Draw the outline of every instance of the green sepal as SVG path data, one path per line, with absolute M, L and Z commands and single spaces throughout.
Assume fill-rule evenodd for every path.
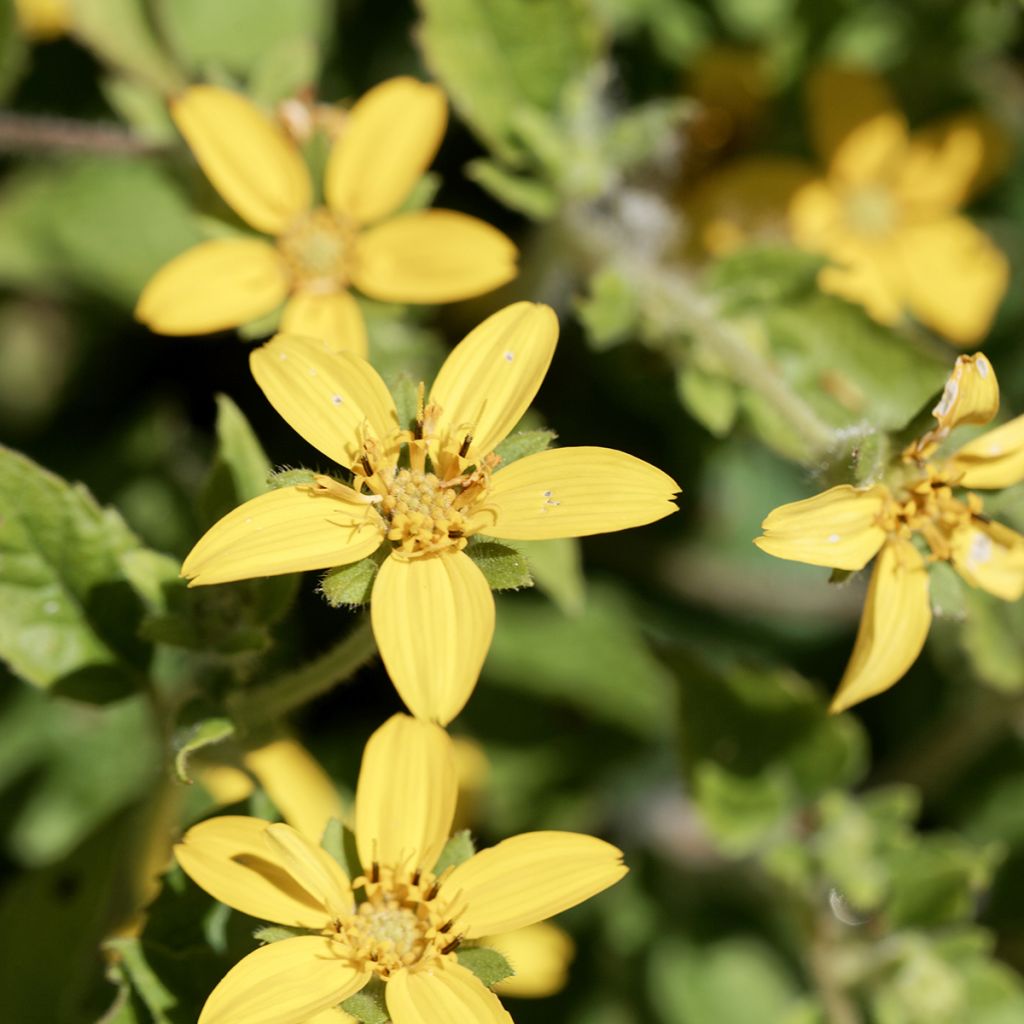
M 390 553 L 388 545 L 382 544 L 373 554 L 353 563 L 336 567 L 327 571 L 320 581 L 319 590 L 329 605 L 336 608 L 344 606 L 353 607 L 363 605 L 369 602 L 374 582 L 381 565 Z
M 854 571 L 835 568 L 833 568 L 828 579 L 828 583 L 836 585 L 841 585 L 845 583 L 854 575 Z
M 342 868 L 350 880 L 359 876 L 362 872 L 355 836 L 353 832 L 347 828 L 336 818 L 332 817 L 328 820 L 321 838 L 321 846 Z
M 494 453 L 500 457 L 501 461 L 500 466 L 504 467 L 527 456 L 547 450 L 557 438 L 557 434 L 553 431 L 546 429 L 518 431 L 507 437 L 494 449 Z
M 397 376 L 391 383 L 390 390 L 397 409 L 399 426 L 404 429 L 413 429 L 417 415 L 419 400 L 419 382 L 405 372 Z
M 267 925 L 254 930 L 253 937 L 261 943 L 268 944 L 300 936 L 317 934 L 311 930 L 296 928 L 280 925 Z
M 366 1024 L 387 1024 L 389 1017 L 384 996 L 384 986 L 380 979 L 373 977 L 364 988 L 341 1003 L 341 1008 L 347 1013 Z
M 268 484 L 274 488 L 280 488 L 313 484 L 317 475 L 314 471 L 300 468 L 272 471 L 267 478 Z
M 180 731 L 174 745 L 176 750 L 174 758 L 175 773 L 181 782 L 189 784 L 193 781 L 189 773 L 189 762 L 191 755 L 200 750 L 223 742 L 235 735 L 235 725 L 230 719 L 222 717 L 211 717 L 196 722 Z
M 491 590 L 508 590 L 534 586 L 527 559 L 518 549 L 502 542 L 476 535 L 468 542 L 465 552 L 482 572 Z
M 459 964 L 472 972 L 483 984 L 489 988 L 513 976 L 515 972 L 505 957 L 495 949 L 483 946 L 472 946 L 459 949 L 456 954 Z
M 458 866 L 474 855 L 476 848 L 469 830 L 461 830 L 450 837 L 442 851 L 433 869 L 435 875 L 440 875 L 447 869 Z

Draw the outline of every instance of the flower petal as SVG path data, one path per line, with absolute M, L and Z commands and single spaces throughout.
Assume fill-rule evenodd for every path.
M 438 726 L 397 713 L 372 735 L 364 750 L 356 795 L 355 830 L 360 859 L 365 871 L 374 863 L 394 868 L 400 865 L 411 871 L 432 869 L 450 835 L 458 790 L 458 782 L 452 743 L 445 731 Z
M 816 152 L 826 162 L 830 160 L 841 142 L 856 128 L 878 114 L 889 112 L 895 105 L 893 96 L 882 78 L 867 71 L 830 64 L 819 68 L 810 77 L 806 91 L 811 133 Z
M 365 429 L 381 444 L 390 444 L 398 430 L 398 415 L 387 387 L 369 363 L 349 353 L 333 351 L 327 342 L 280 333 L 250 354 L 250 366 L 257 383 L 276 410 L 303 438 L 341 466 L 351 467 L 360 456 Z
M 422 210 L 394 217 L 360 234 L 356 239 L 351 278 L 355 287 L 371 298 L 384 302 L 436 304 L 456 301 L 488 293 L 516 276 L 518 251 L 513 243 L 501 232 L 480 219 L 450 210 Z
M 961 474 L 958 483 L 964 488 L 1000 489 L 1012 486 L 1024 480 L 1024 416 L 1020 416 L 994 429 L 988 431 L 960 448 L 950 458 L 946 464 L 948 470 Z
M 340 945 L 323 936 L 300 936 L 279 941 L 255 950 L 238 963 L 222 980 L 208 998 L 199 1019 L 199 1024 L 304 1024 L 318 1012 L 334 1005 L 360 990 L 369 979 L 370 973 L 353 967 L 342 957 Z
M 384 81 L 367 92 L 355 103 L 347 116 L 342 134 L 332 148 L 325 173 L 325 194 L 331 209 L 360 223 L 370 223 L 394 211 L 403 201 L 431 163 L 441 143 L 447 123 L 446 99 L 441 88 L 403 76 Z
M 346 501 L 333 495 L 316 495 L 305 484 L 275 490 L 246 502 L 225 516 L 206 532 L 186 558 L 180 573 L 195 585 L 206 585 L 315 569 L 324 569 L 357 561 L 376 550 L 381 540 L 380 528 L 371 517 L 369 505 L 355 501 Z
M 245 816 L 221 816 L 192 826 L 173 850 L 182 869 L 202 888 L 220 902 L 253 917 L 295 927 L 319 929 L 324 928 L 329 919 L 327 909 L 296 882 L 280 859 L 268 846 L 265 835 L 269 822 Z
M 468 939 L 508 931 L 544 920 L 584 901 L 620 880 L 629 870 L 622 862 L 622 852 L 610 844 L 594 837 L 570 832 L 543 831 L 518 835 L 476 854 L 453 870 L 440 887 L 438 899 L 451 901 L 458 908 L 456 931 Z
M 274 740 L 244 754 L 243 761 L 245 766 L 259 781 L 263 789 L 288 823 L 314 843 L 319 843 L 327 823 L 332 817 L 341 820 L 345 813 L 335 785 L 321 766 L 304 746 L 295 739 L 289 737 Z
M 765 534 L 753 541 L 761 550 L 776 557 L 816 565 L 848 570 L 861 570 L 878 552 L 885 540 L 886 532 L 877 523 L 889 498 L 889 491 L 882 484 L 861 490 L 848 485 L 840 485 L 812 497 L 781 506 L 772 511 L 761 524 Z
M 921 555 L 910 541 L 892 541 L 883 546 L 873 571 L 854 649 L 830 708 L 834 714 L 888 689 L 902 677 L 915 661 L 923 648 L 931 622 L 928 574 Z
M 282 332 L 316 339 L 327 343 L 332 351 L 347 352 L 365 359 L 368 351 L 366 327 L 362 313 L 357 302 L 348 291 L 326 294 L 317 294 L 309 292 L 298 292 L 289 299 L 283 312 L 280 326 Z
M 142 290 L 135 309 L 135 317 L 155 332 L 170 335 L 203 334 L 239 326 L 268 314 L 284 301 L 290 288 L 286 266 L 274 247 L 256 238 L 225 238 L 206 241 L 187 250 L 160 268 Z
M 902 271 L 907 305 L 916 318 L 956 344 L 965 346 L 979 342 L 988 331 L 1007 289 L 1009 278 L 1009 265 L 1005 256 L 988 237 L 964 217 L 950 216 L 909 226 L 900 231 L 898 238 L 902 259 Z
M 979 131 L 968 121 L 958 124 L 950 124 L 942 135 L 929 137 L 916 136 L 912 139 L 899 173 L 899 196 L 914 219 L 922 219 L 952 212 L 966 201 L 971 185 L 981 168 L 984 152 L 984 141 Z
M 329 853 L 318 845 L 313 844 L 290 826 L 284 823 L 272 823 L 265 829 L 264 836 L 272 852 L 299 884 L 327 909 L 333 920 L 352 912 L 354 902 L 348 878 L 340 866 Z
M 460 712 L 473 690 L 493 636 L 495 615 L 493 595 L 482 573 L 465 553 L 455 552 L 404 561 L 392 556 L 385 560 L 377 576 L 371 598 L 371 621 L 382 660 L 400 696 L 414 716 L 446 725 Z
M 574 447 L 548 450 L 525 457 L 493 475 L 487 502 L 497 509 L 497 521 L 484 529 L 487 534 L 498 538 L 533 540 L 579 537 L 631 528 L 658 520 L 678 510 L 673 498 L 680 489 L 673 479 L 657 468 L 624 452 L 597 447 Z
M 829 178 L 844 185 L 873 184 L 891 178 L 904 161 L 909 143 L 905 121 L 898 112 L 891 111 L 878 114 L 861 123 L 844 137 L 835 150 L 829 165 Z
M 957 358 L 954 369 L 947 382 L 940 400 L 931 413 L 938 420 L 937 429 L 945 434 L 961 425 L 970 424 L 987 424 L 995 417 L 999 407 L 999 387 L 995 372 L 988 358 L 982 352 L 971 356 L 962 355 Z
M 976 521 L 969 526 L 955 531 L 952 540 L 952 560 L 954 567 L 967 582 L 1007 601 L 1017 601 L 1024 593 L 1024 536 L 999 523 Z
M 823 291 L 864 307 L 869 316 L 881 324 L 896 325 L 904 319 L 903 268 L 894 257 L 892 245 L 867 245 L 851 237 L 823 248 L 830 258 L 831 264 L 822 268 L 818 276 L 818 285 Z
M 170 104 L 172 117 L 207 177 L 227 203 L 248 223 L 258 230 L 274 235 L 282 233 L 293 219 L 311 206 L 312 188 L 309 173 L 297 147 L 277 124 L 241 94 L 214 85 L 197 85 L 189 88 Z
M 509 433 L 529 407 L 549 367 L 558 338 L 558 322 L 553 310 L 546 305 L 520 302 L 506 307 L 489 317 L 468 334 L 448 356 L 431 388 L 429 402 L 440 407 L 435 429 L 442 446 L 459 449 L 468 435 L 471 442 L 466 450 L 466 458 L 471 462 L 488 453 Z
M 512 1024 L 512 1019 L 499 1000 L 472 972 L 455 962 L 445 960 L 431 970 L 415 971 L 401 970 L 390 975 L 386 983 L 385 998 L 389 1014 L 394 1024 Z
M 550 996 L 562 990 L 567 984 L 569 967 L 575 952 L 573 940 L 562 928 L 549 922 L 541 922 L 530 926 L 483 939 L 481 944 L 495 949 L 505 957 L 515 974 L 494 986 L 497 994 L 525 998 L 538 998 Z

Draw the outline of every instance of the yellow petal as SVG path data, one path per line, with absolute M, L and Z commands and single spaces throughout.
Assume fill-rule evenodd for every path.
M 380 376 L 366 361 L 348 353 L 331 351 L 327 343 L 293 335 L 280 334 L 250 354 L 250 366 L 256 381 L 278 413 L 307 441 L 341 466 L 351 467 L 362 454 L 362 443 L 367 427 L 370 436 L 382 444 L 389 442 L 398 431 L 398 419 L 393 400 Z
M 954 370 L 948 379 L 940 400 L 932 412 L 938 423 L 938 429 L 945 434 L 963 424 L 986 424 L 994 418 L 999 409 L 999 387 L 994 369 L 985 355 L 978 353 L 972 356 L 961 355 L 957 358 Z
M 856 128 L 880 114 L 890 112 L 895 106 L 893 96 L 882 78 L 868 71 L 833 65 L 827 65 L 812 73 L 807 88 L 808 111 L 812 136 L 817 153 L 827 162 L 831 159 L 841 142 Z
M 964 217 L 951 216 L 910 226 L 900 231 L 898 239 L 903 258 L 903 275 L 907 305 L 916 318 L 957 345 L 974 345 L 987 333 L 1008 286 L 1009 268 L 1005 255 L 984 234 Z
M 966 201 L 972 183 L 975 179 L 982 164 L 984 144 L 981 134 L 968 121 L 958 125 L 951 124 L 940 137 L 915 136 L 912 140 L 899 173 L 899 194 L 911 211 L 918 216 L 932 216 L 953 211 Z
M 401 970 L 390 975 L 385 985 L 385 1000 L 393 1024 L 512 1024 L 512 1019 L 495 995 L 471 972 L 457 963 L 446 960 L 428 970 L 414 972 Z
M 816 565 L 848 570 L 858 570 L 864 567 L 879 550 L 887 536 L 878 521 L 889 498 L 889 492 L 882 484 L 861 490 L 848 485 L 840 485 L 812 497 L 778 507 L 761 523 L 764 535 L 753 542 L 762 550 L 776 557 Z
M 70 30 L 73 24 L 73 14 L 71 0 L 15 0 L 14 9 L 20 30 L 29 38 L 40 41 L 48 41 L 58 38 Z
M 883 547 L 873 570 L 854 650 L 830 708 L 834 714 L 888 689 L 906 673 L 921 652 L 931 623 L 932 614 L 929 599 L 928 574 L 921 555 L 910 541 L 892 541 Z
M 494 990 L 501 995 L 525 998 L 541 998 L 555 994 L 564 988 L 568 979 L 568 970 L 575 952 L 573 940 L 563 929 L 549 922 L 543 922 L 483 939 L 481 944 L 495 949 L 503 955 L 515 972 L 513 976 L 497 984 Z
M 432 869 L 450 834 L 457 795 L 457 778 L 451 741 L 442 728 L 397 713 L 373 734 L 365 747 L 356 794 L 355 831 L 361 863 L 366 871 L 373 863 L 393 867 L 402 866 L 411 871 Z
M 823 179 L 815 179 L 800 186 L 795 190 L 788 204 L 789 227 L 794 240 L 798 246 L 814 251 L 826 251 L 846 234 L 843 219 L 843 211 L 838 193 Z
M 396 77 L 383 82 L 371 89 L 356 102 L 347 116 L 342 133 L 332 148 L 325 173 L 325 192 L 328 203 L 335 212 L 361 223 L 372 222 L 392 212 L 401 204 L 432 161 L 441 143 L 447 123 L 446 99 L 441 88 L 407 77 Z
M 952 540 L 952 560 L 954 567 L 967 582 L 1007 601 L 1017 601 L 1024 593 L 1024 536 L 999 523 L 976 522 L 955 531 Z
M 383 662 L 400 696 L 414 716 L 446 725 L 460 712 L 473 690 L 493 636 L 495 616 L 493 596 L 481 571 L 462 551 L 404 561 L 392 556 L 385 560 L 377 576 L 371 598 L 371 617 L 373 630 Z
M 967 202 L 987 188 L 1007 171 L 1013 155 L 1012 141 L 1003 127 L 991 118 L 976 111 L 971 111 L 933 122 L 914 134 L 913 143 L 941 150 L 946 147 L 948 137 L 968 133 L 980 140 L 981 160 L 961 201 Z
M 838 145 L 829 164 L 829 178 L 846 186 L 872 184 L 891 179 L 905 159 L 909 140 L 904 119 L 896 112 L 891 111 L 873 116 L 849 132 Z
M 344 814 L 342 803 L 332 780 L 304 746 L 292 738 L 280 738 L 245 753 L 243 760 L 246 767 L 259 781 L 262 787 L 286 821 L 315 844 L 320 842 L 327 823 L 332 817 L 341 820 Z
M 667 474 L 645 462 L 620 451 L 595 447 L 573 447 L 548 450 L 525 457 L 494 474 L 487 502 L 496 506 L 496 522 L 485 527 L 486 534 L 499 538 L 535 540 L 585 536 L 631 528 L 658 520 L 678 510 L 673 499 L 680 487 Z
M 946 469 L 960 475 L 958 483 L 965 488 L 1000 489 L 1012 486 L 1024 480 L 1024 416 L 1020 416 L 1000 426 L 987 432 L 962 447 L 951 456 L 946 465 Z
M 357 561 L 376 550 L 381 540 L 381 530 L 370 517 L 369 505 L 332 496 L 314 494 L 305 484 L 275 490 L 246 502 L 222 518 L 200 539 L 184 562 L 181 572 L 194 585 L 206 585 L 315 569 L 324 569 Z
M 818 284 L 822 291 L 862 306 L 872 318 L 882 324 L 895 325 L 904 319 L 903 267 L 893 258 L 892 245 L 865 245 L 848 238 L 825 249 L 833 263 L 819 271 Z
M 489 317 L 468 334 L 449 355 L 439 372 L 430 392 L 429 402 L 441 408 L 436 423 L 436 432 L 441 445 L 458 450 L 467 436 L 471 440 L 464 453 L 471 462 L 487 454 L 510 432 L 530 405 L 549 367 L 558 338 L 558 322 L 553 310 L 546 305 L 520 302 L 503 308 Z
M 210 796 L 217 807 L 225 807 L 249 798 L 255 787 L 251 777 L 240 769 L 228 764 L 207 764 L 199 767 L 191 773 L 200 783 Z
M 313 338 L 327 343 L 332 351 L 347 352 L 365 359 L 368 351 L 366 328 L 363 316 L 358 304 L 350 293 L 344 291 L 328 294 L 319 294 L 308 292 L 299 292 L 289 299 L 282 314 L 281 325 L 282 332 Z
M 360 234 L 356 239 L 351 276 L 354 286 L 371 298 L 384 302 L 433 304 L 451 302 L 485 294 L 516 277 L 518 250 L 503 233 L 477 218 L 447 210 L 424 210 L 397 216 Z
M 456 868 L 440 887 L 438 900 L 450 899 L 466 909 L 458 915 L 455 931 L 470 939 L 512 930 L 549 918 L 586 900 L 620 880 L 628 871 L 617 848 L 595 837 L 569 832 L 545 831 L 515 836 L 476 854 Z
M 258 230 L 274 235 L 282 233 L 294 218 L 310 207 L 312 195 L 309 173 L 298 149 L 281 128 L 240 93 L 212 85 L 196 85 L 171 102 L 170 110 L 174 120 L 207 177 L 227 203 L 248 223 Z
M 242 816 L 223 816 L 205 821 L 189 829 L 174 851 L 180 866 L 198 885 L 220 902 L 253 917 L 295 927 L 320 929 L 326 926 L 329 916 L 325 907 L 295 881 L 281 860 L 270 848 L 265 837 L 268 821 Z
M 292 877 L 321 904 L 327 909 L 334 920 L 352 912 L 354 903 L 348 878 L 338 863 L 321 847 L 313 844 L 290 826 L 284 823 L 273 823 L 266 828 L 264 836 L 275 858 L 281 862 Z
M 361 989 L 369 979 L 369 972 L 355 969 L 343 957 L 341 945 L 321 936 L 300 936 L 279 941 L 255 950 L 236 965 L 222 980 L 208 998 L 199 1019 L 199 1024 L 304 1024 L 317 1013 L 340 1002 Z
M 245 238 L 225 238 L 204 242 L 186 251 L 163 266 L 147 283 L 137 301 L 135 317 L 155 332 L 170 335 L 202 334 L 240 326 L 267 314 L 283 302 L 289 289 L 289 279 L 285 265 L 275 248 L 262 240 Z

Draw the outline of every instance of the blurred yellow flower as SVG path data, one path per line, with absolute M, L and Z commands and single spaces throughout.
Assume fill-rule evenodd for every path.
M 970 489 L 1002 489 L 1024 481 L 1024 415 L 967 443 L 946 458 L 932 458 L 947 434 L 960 425 L 989 423 L 998 410 L 999 394 L 994 370 L 985 355 L 960 356 L 933 415 L 937 425 L 906 449 L 894 480 L 864 488 L 841 485 L 810 498 L 776 508 L 763 522 L 764 535 L 754 541 L 762 550 L 777 557 L 844 570 L 858 571 L 877 555 L 853 652 L 830 709 L 836 713 L 889 688 L 905 674 L 921 652 L 931 623 L 927 562 L 947 561 L 966 582 L 1010 602 L 1024 595 L 1024 536 L 984 515 L 982 499 Z M 925 557 L 913 539 L 918 538 L 928 553 Z
M 69 30 L 72 24 L 72 7 L 71 0 L 14 0 L 14 8 L 19 28 L 26 37 L 40 41 L 48 41 L 58 38 Z
M 446 724 L 462 709 L 474 686 L 494 633 L 494 600 L 483 574 L 464 551 L 468 539 L 479 532 L 498 539 L 537 540 L 584 536 L 648 524 L 675 511 L 676 482 L 660 470 L 623 452 L 597 447 L 560 448 L 529 455 L 500 470 L 494 450 L 527 410 L 549 366 L 557 340 L 558 322 L 551 308 L 522 301 L 497 312 L 472 331 L 449 355 L 420 409 L 414 429 L 404 430 L 385 384 L 367 361 L 306 338 L 281 334 L 251 354 L 253 375 L 273 406 L 299 434 L 352 475 L 350 483 L 319 475 L 314 484 L 283 487 L 245 503 L 212 526 L 186 559 L 181 571 L 195 586 L 336 566 L 359 561 L 386 543 L 389 554 L 377 574 L 371 597 L 372 625 L 382 659 L 400 695 L 414 715 Z
M 290 826 L 243 817 L 213 818 L 190 829 L 175 850 L 181 868 L 216 899 L 246 914 L 310 932 L 256 949 L 235 966 L 209 995 L 199 1024 L 250 1024 L 256 1017 L 265 1024 L 302 1024 L 358 991 L 375 976 L 384 982 L 387 1010 L 395 1024 L 449 1024 L 453 1020 L 510 1022 L 496 996 L 456 959 L 460 944 L 533 924 L 578 904 L 618 881 L 627 872 L 618 849 L 600 840 L 571 832 L 534 832 L 509 839 L 436 876 L 432 870 L 447 840 L 456 800 L 456 777 L 450 740 L 441 728 L 397 714 L 372 736 L 364 752 L 356 796 L 356 844 L 363 873 L 351 881 L 332 857 Z M 357 903 L 352 890 L 362 890 L 364 898 Z
M 498 951 L 504 956 L 515 973 L 494 987 L 500 995 L 522 998 L 543 998 L 561 991 L 567 983 L 568 971 L 575 952 L 573 940 L 561 927 L 545 921 L 499 935 L 484 938 L 483 944 Z
M 171 103 L 171 114 L 209 180 L 228 204 L 251 227 L 274 238 L 274 242 L 250 236 L 211 239 L 187 250 L 162 268 L 146 285 L 137 303 L 136 317 L 158 333 L 177 335 L 199 334 L 239 326 L 271 313 L 284 302 L 281 329 L 326 341 L 335 349 L 366 355 L 365 322 L 349 287 L 381 302 L 444 303 L 483 294 L 515 277 L 517 249 L 503 233 L 476 218 L 447 209 L 396 213 L 435 156 L 446 127 L 446 103 L 441 89 L 403 76 L 378 84 L 355 103 L 328 157 L 323 185 L 326 205 L 315 205 L 313 183 L 300 149 L 275 122 L 239 93 L 211 85 L 192 86 Z

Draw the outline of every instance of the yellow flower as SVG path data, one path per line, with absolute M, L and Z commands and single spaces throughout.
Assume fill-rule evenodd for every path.
M 70 30 L 72 23 L 72 6 L 69 0 L 15 0 L 14 9 L 20 29 L 29 38 L 44 42 L 58 38 Z
M 992 366 L 984 355 L 961 356 L 934 413 L 938 425 L 906 449 L 893 479 L 863 489 L 841 484 L 815 496 L 776 508 L 763 522 L 764 535 L 754 541 L 762 550 L 777 557 L 844 570 L 859 571 L 877 555 L 853 652 L 830 709 L 835 713 L 891 687 L 910 668 L 922 649 L 931 623 L 927 562 L 947 561 L 967 583 L 1011 602 L 1024 595 L 1024 536 L 984 516 L 982 499 L 971 489 L 1001 489 L 1024 481 L 1024 415 L 986 433 L 942 459 L 931 458 L 941 442 L 954 428 L 967 423 L 988 423 L 998 409 L 998 387 Z M 915 538 L 928 553 L 922 555 Z
M 314 484 L 281 488 L 247 502 L 215 524 L 188 555 L 181 572 L 197 586 L 358 562 L 384 544 L 389 552 L 374 582 L 371 604 L 372 625 L 382 659 L 407 707 L 419 717 L 447 723 L 460 711 L 472 691 L 494 632 L 494 601 L 483 574 L 463 550 L 472 535 L 531 540 L 586 536 L 650 523 L 673 512 L 677 484 L 663 472 L 625 453 L 598 447 L 559 448 L 527 456 L 500 470 L 494 450 L 527 410 L 549 366 L 557 340 L 558 322 L 550 307 L 523 302 L 505 308 L 484 321 L 455 348 L 442 367 L 411 431 L 405 430 L 383 381 L 365 360 L 306 338 L 280 335 L 251 354 L 253 375 L 273 405 L 299 434 L 352 475 L 350 483 L 319 475 Z
M 619 849 L 590 836 L 561 832 L 534 832 L 509 839 L 436 876 L 432 871 L 447 839 L 456 800 L 456 777 L 450 741 L 441 728 L 397 714 L 372 736 L 365 750 L 356 794 L 355 835 L 362 874 L 351 880 L 327 853 L 287 825 L 243 817 L 214 818 L 191 828 L 175 851 L 181 867 L 213 897 L 246 914 L 309 932 L 256 949 L 235 966 L 208 997 L 199 1024 L 301 1024 L 354 994 L 375 976 L 384 983 L 388 1012 L 395 1024 L 448 1024 L 453 1020 L 511 1022 L 495 995 L 458 961 L 456 952 L 463 943 L 533 924 L 578 904 L 618 881 L 626 872 Z
M 362 315 L 349 286 L 380 302 L 443 303 L 483 294 L 515 277 L 517 250 L 505 235 L 476 218 L 444 209 L 395 214 L 437 152 L 446 126 L 446 103 L 441 89 L 403 76 L 380 83 L 356 102 L 330 152 L 324 178 L 325 205 L 315 205 L 313 183 L 300 150 L 283 130 L 242 95 L 210 84 L 191 87 L 171 103 L 171 114 L 209 180 L 235 212 L 255 230 L 274 237 L 274 242 L 250 236 L 212 239 L 174 258 L 149 281 L 137 302 L 136 317 L 156 332 L 173 335 L 198 334 L 235 327 L 269 314 L 285 301 L 281 329 L 327 341 L 334 348 L 366 355 L 366 333 Z

